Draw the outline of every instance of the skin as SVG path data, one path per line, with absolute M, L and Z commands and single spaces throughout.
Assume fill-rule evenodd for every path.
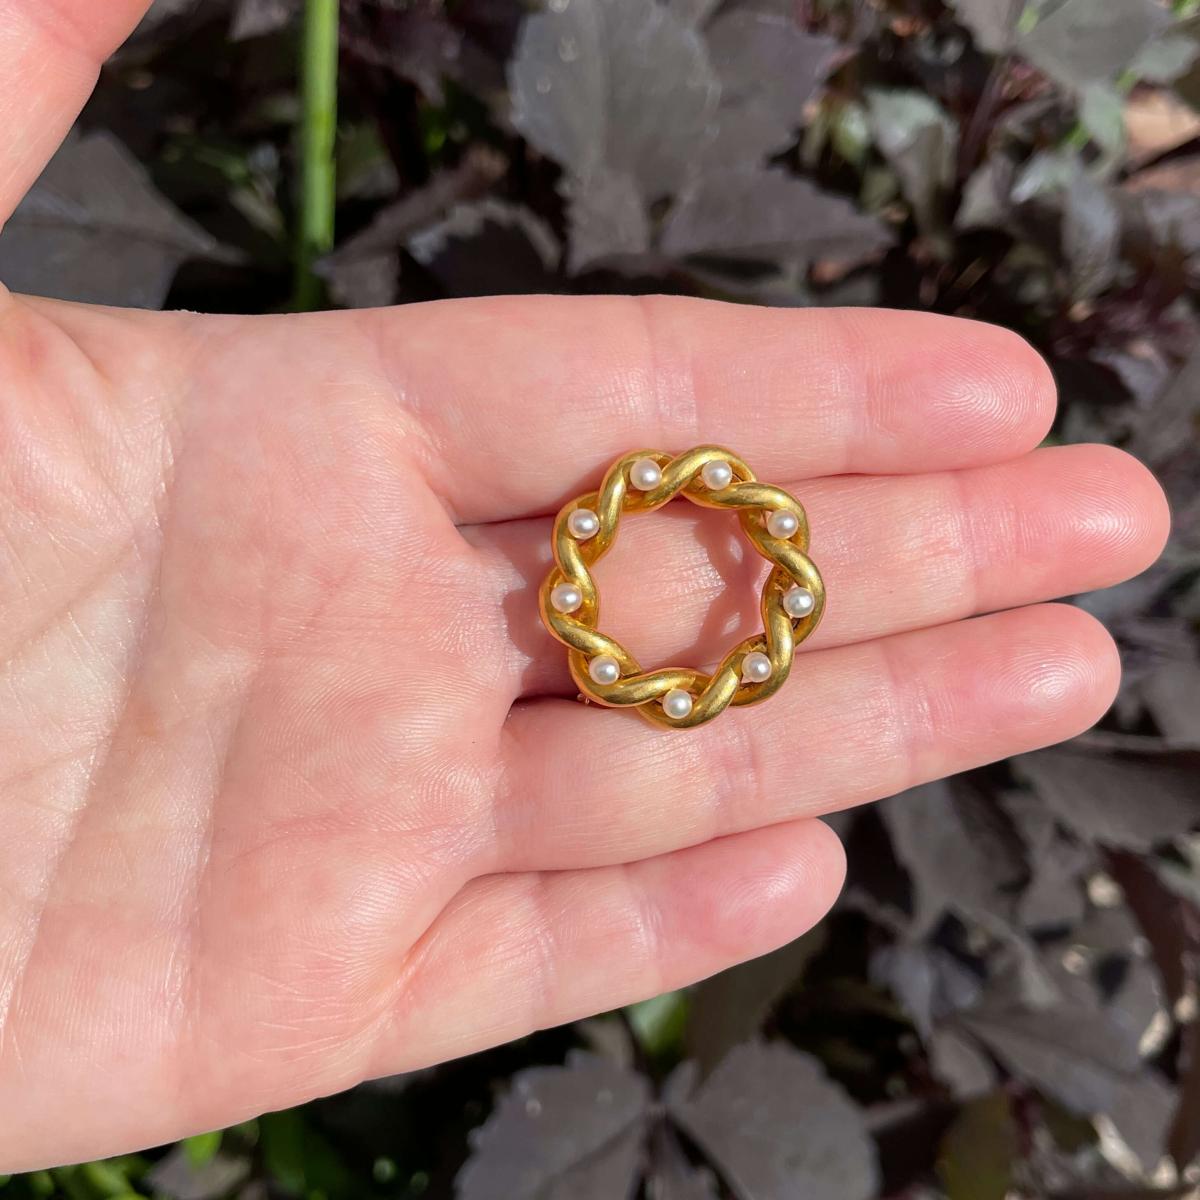
M 754 310 L 678 299 L 487 299 L 367 312 L 240 318 L 98 310 L 0 292 L 0 1171 L 20 1171 L 163 1142 L 675 988 L 797 937 L 824 914 L 843 881 L 842 849 L 816 816 L 1079 733 L 1110 705 L 1120 669 L 1110 636 L 1084 612 L 1043 601 L 1114 583 L 1146 568 L 1163 546 L 1169 517 L 1158 485 L 1132 458 L 1099 445 L 1039 450 L 1056 403 L 1049 372 L 1027 344 L 1000 329 L 915 313 Z M 827 617 L 777 698 L 678 736 L 574 701 L 563 654 L 535 615 L 553 511 L 635 445 L 677 450 L 709 440 L 729 445 L 807 505 L 830 600 Z M 729 519 L 682 504 L 629 522 L 600 571 L 606 626 L 648 663 L 709 663 L 754 625 L 759 571 Z M 5 219 L 73 121 L 104 58 L 141 16 L 135 0 L 0 0 L 0 219 Z

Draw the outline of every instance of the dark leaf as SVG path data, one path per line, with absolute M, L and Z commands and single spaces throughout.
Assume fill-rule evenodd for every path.
M 764 1022 L 776 1004 L 801 977 L 810 961 L 825 945 L 827 934 L 824 926 L 818 926 L 800 938 L 771 953 L 734 967 L 704 981 L 693 990 L 691 1011 L 686 1036 L 687 1053 L 705 1075 L 709 1073 L 734 1046 L 750 1040 L 760 1033 Z
M 188 15 L 196 11 L 205 0 L 153 0 L 135 32 L 135 36 L 145 34 L 160 25 L 175 18 Z
M 1152 173 L 1148 172 L 1133 178 L 1119 194 L 1125 228 L 1125 248 L 1130 257 L 1154 267 L 1166 267 L 1176 274 L 1185 268 L 1186 262 L 1200 255 L 1200 197 L 1196 190 L 1197 175 L 1194 160 L 1178 164 L 1187 168 L 1186 177 L 1181 185 L 1169 188 L 1146 186 Z
M 564 1067 L 533 1067 L 514 1076 L 512 1089 L 473 1138 L 474 1150 L 455 1182 L 458 1200 L 620 1200 L 633 1194 L 645 1131 L 643 1125 L 650 1094 L 644 1079 L 604 1059 L 575 1052 Z
M 1182 75 L 1173 81 L 1176 92 L 1200 112 L 1200 60 L 1198 60 Z M 1173 30 L 1176 34 L 1187 37 L 1194 42 L 1200 43 L 1200 14 L 1195 14 L 1177 23 Z
M 959 19 L 972 33 L 975 41 L 980 49 L 992 54 L 1001 54 L 1010 48 L 1015 36 L 1018 22 L 1028 0 L 950 0 Z
M 1120 848 L 1144 850 L 1187 830 L 1200 821 L 1200 789 L 1196 785 L 1200 763 L 1200 752 L 1136 746 L 1127 750 L 1094 750 L 1075 744 L 1024 755 L 1014 761 L 1019 772 L 1032 783 L 1039 796 L 1068 828 L 1090 841 Z
M 1013 789 L 1001 795 L 1000 803 L 1012 820 L 1026 846 L 1031 878 L 1018 900 L 1017 914 L 1021 926 L 1032 930 L 1076 925 L 1082 920 L 1085 910 L 1085 875 L 1095 867 L 1095 852 L 1089 846 L 1063 834 L 1054 817 L 1037 797 L 1027 792 Z
M 938 1161 L 938 1172 L 949 1200 L 1005 1200 L 1013 1189 L 1015 1165 L 1022 1156 L 1022 1130 L 1013 1112 L 1009 1096 L 1004 1091 L 997 1091 L 967 1104 L 942 1139 Z
M 868 110 L 875 142 L 897 175 L 919 226 L 926 231 L 938 229 L 941 223 L 941 195 L 953 180 L 958 137 L 957 126 L 933 98 L 920 91 L 871 89 L 868 93 Z
M 550 228 L 530 210 L 490 198 L 475 203 L 457 206 L 448 217 L 408 239 L 408 251 L 439 282 L 449 296 L 525 293 L 556 290 L 557 281 L 554 271 L 561 251 Z
M 935 1078 L 947 1085 L 952 1094 L 962 1099 L 969 1099 L 991 1090 L 996 1080 L 996 1071 L 989 1055 L 979 1047 L 979 1042 L 948 1026 L 934 1031 L 927 1046 L 931 1068 Z
M 924 942 L 898 942 L 882 947 L 871 957 L 870 974 L 873 981 L 887 987 L 896 997 L 922 1036 L 928 1039 L 936 1024 L 951 1014 L 974 1005 L 981 995 L 980 979 L 946 951 Z
M 1192 444 L 1200 428 L 1200 347 L 1197 347 L 1173 381 L 1155 400 L 1131 445 L 1131 452 L 1155 467 L 1163 467 L 1184 447 Z
M 1116 273 L 1121 229 L 1120 215 L 1117 206 L 1104 187 L 1080 175 L 1067 190 L 1063 216 L 1063 246 L 1071 274 L 1073 295 L 1077 298 L 1090 298 L 1102 291 L 1111 283 Z
M 1175 1115 L 1168 1141 L 1171 1154 L 1181 1170 L 1200 1157 L 1200 1020 L 1193 1018 L 1184 1031 L 1178 1106 Z
M 751 97 L 742 103 L 723 105 L 709 126 L 708 136 L 695 161 L 692 173 L 693 180 L 702 173 L 720 174 L 725 171 L 761 167 L 767 158 L 787 148 L 796 136 L 792 127 L 784 125 L 769 111 L 761 97 Z
M 455 168 L 437 175 L 426 185 L 381 210 L 366 228 L 344 242 L 318 264 L 318 273 L 328 281 L 331 294 L 339 303 L 352 307 L 368 307 L 390 304 L 395 300 L 400 254 L 409 238 L 439 221 L 455 206 L 483 195 L 502 174 L 505 166 L 504 160 L 491 151 L 477 147 Z
M 1098 346 L 1092 354 L 1092 360 L 1103 365 L 1115 374 L 1136 404 L 1137 409 L 1148 408 L 1162 391 L 1173 372 L 1161 349 L 1152 343 L 1143 342 L 1124 347 Z
M 1055 834 L 1042 853 L 1033 861 L 1033 877 L 1020 896 L 1017 913 L 1020 924 L 1025 928 L 1033 931 L 1070 925 L 1081 917 L 1085 902 L 1083 877 L 1093 862 L 1093 853 L 1090 847 Z
M 145 171 L 121 144 L 105 132 L 67 140 L 19 206 L 0 237 L 0 277 L 11 290 L 83 302 L 147 308 L 161 307 L 178 266 L 189 258 L 212 256 L 218 251 L 215 240 L 171 206 L 151 184 Z
M 741 169 L 707 175 L 688 188 L 670 214 L 662 239 L 662 250 L 675 256 L 704 255 L 770 260 L 791 254 L 806 258 L 860 258 L 887 245 L 891 238 L 882 223 L 859 212 L 850 202 L 780 170 Z
M 732 1051 L 690 1101 L 676 1102 L 672 1112 L 685 1130 L 714 1161 L 740 1200 L 855 1200 L 864 1200 L 875 1195 L 878 1176 L 875 1148 L 865 1128 L 862 1113 L 838 1086 L 827 1079 L 817 1061 L 785 1045 L 753 1042 Z
M 1124 100 L 1117 88 L 1105 83 L 1090 83 L 1082 89 L 1080 96 L 1079 118 L 1083 127 L 1102 153 L 1101 158 L 1092 167 L 1093 174 L 1109 177 L 1117 166 L 1125 145 Z
M 942 1097 L 911 1095 L 896 1100 L 877 1103 L 865 1109 L 864 1120 L 877 1148 L 881 1179 L 879 1191 L 882 1196 L 918 1200 L 933 1200 L 933 1193 L 922 1188 L 916 1191 L 910 1190 L 933 1175 L 940 1141 L 958 1113 L 959 1105 Z
M 712 22 L 706 34 L 711 60 L 721 84 L 721 108 L 717 119 L 723 123 L 730 112 L 743 108 L 760 115 L 764 135 L 763 144 L 742 155 L 757 158 L 787 145 L 801 119 L 803 109 L 845 50 L 836 39 L 805 32 L 791 15 L 747 9 L 735 9 L 723 13 Z
M 1008 816 L 991 798 L 964 781 L 943 780 L 902 793 L 885 802 L 881 812 L 891 834 L 896 856 L 911 874 L 914 892 L 914 931 L 928 931 L 948 908 L 960 914 L 1013 924 L 1020 885 L 1029 877 L 1023 842 Z
M 696 1167 L 689 1162 L 680 1147 L 677 1135 L 666 1124 L 659 1124 L 652 1140 L 651 1162 L 648 1177 L 647 1195 L 656 1200 L 720 1200 L 716 1183 L 710 1170 L 705 1167 Z
M 1015 203 L 1023 204 L 1032 200 L 1055 195 L 1066 190 L 1085 172 L 1078 152 L 1067 148 L 1040 151 L 1032 156 L 1019 172 L 1012 186 L 1010 199 Z
M 608 1059 L 625 1068 L 633 1068 L 636 1064 L 636 1039 L 627 1022 L 609 1014 L 586 1019 L 576 1022 L 575 1029 L 586 1046 L 595 1054 Z
M 151 1169 L 147 1179 L 156 1194 L 171 1200 L 211 1200 L 228 1194 L 248 1177 L 250 1171 L 249 1160 L 218 1153 L 202 1164 L 195 1163 L 188 1153 L 184 1142 L 174 1148 Z
M 642 255 L 650 248 L 650 224 L 643 200 L 633 179 L 616 171 L 600 168 L 585 180 L 568 180 L 564 187 L 569 204 L 569 223 L 570 227 L 568 268 L 573 274 L 599 264 Z
M 1195 1200 L 1195 1190 L 1190 1183 L 1162 1189 L 1150 1187 L 1109 1188 L 1105 1187 L 1088 1187 L 1055 1192 L 1046 1200 Z
M 666 0 L 667 7 L 674 15 L 684 22 L 691 25 L 703 25 L 720 6 L 723 0 Z
M 522 27 L 510 74 L 514 124 L 534 146 L 584 180 L 603 167 L 623 173 L 634 181 L 648 201 L 673 192 L 681 186 L 702 143 L 719 98 L 719 88 L 699 33 L 660 4 L 637 0 L 573 0 L 529 17 Z
M 1168 744 L 1200 748 L 1200 662 L 1186 657 L 1163 662 L 1150 672 L 1139 685 L 1140 694 L 1155 720 L 1161 734 Z
M 238 0 L 234 13 L 230 36 L 233 41 L 270 34 L 283 28 L 299 15 L 302 7 L 302 0 Z
M 1185 899 L 1169 889 L 1148 862 L 1128 852 L 1113 852 L 1108 855 L 1109 868 L 1150 946 L 1168 1004 L 1173 1006 L 1184 997 L 1193 978 L 1200 979 L 1200 912 Z
M 343 43 L 355 57 L 383 66 L 415 85 L 427 100 L 439 106 L 445 103 L 444 81 L 451 80 L 488 102 L 493 102 L 502 123 L 507 105 L 502 56 L 515 31 L 506 28 L 522 10 L 517 6 L 510 6 L 506 14 L 497 13 L 486 3 L 457 3 L 449 7 L 437 0 L 408 0 L 404 5 L 382 4 L 377 16 L 380 23 L 374 37 L 357 30 L 343 34 Z
M 1192 36 L 1170 33 L 1145 45 L 1129 66 L 1130 74 L 1140 80 L 1153 83 L 1164 84 L 1172 83 L 1191 69 L 1200 55 L 1200 43 Z
M 983 162 L 970 177 L 964 187 L 962 199 L 955 220 L 955 227 L 960 230 L 983 228 L 1003 228 L 1007 223 L 1011 210 L 1010 196 L 1015 176 L 1015 168 L 1008 158 L 996 153 Z
M 1017 49 L 1025 58 L 1064 86 L 1080 90 L 1089 83 L 1112 81 L 1135 60 L 1139 53 L 1170 24 L 1170 14 L 1154 0 L 1106 0 L 1102 5 L 1090 0 L 1049 0 L 1035 26 L 1019 40 Z
M 1079 992 L 1052 1008 L 1036 1009 L 990 1004 L 958 1018 L 960 1024 L 981 1040 L 1018 1079 L 1030 1083 L 1080 1115 L 1107 1115 L 1142 1162 L 1153 1166 L 1161 1154 L 1175 1099 L 1168 1085 L 1142 1065 L 1135 1037 L 1106 1010 L 1085 1001 Z

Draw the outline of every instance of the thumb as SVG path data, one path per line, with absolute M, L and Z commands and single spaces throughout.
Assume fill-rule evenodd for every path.
M 101 63 L 132 30 L 149 6 L 149 0 L 0 0 L 0 128 L 6 132 L 0 142 L 0 224 L 1 228 L 61 142 L 93 88 Z

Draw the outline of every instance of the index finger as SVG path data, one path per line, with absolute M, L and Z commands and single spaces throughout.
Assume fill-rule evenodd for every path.
M 673 297 L 507 297 L 342 314 L 348 322 L 364 322 L 409 415 L 415 418 L 425 475 L 460 523 L 480 523 L 544 514 L 596 482 L 612 460 L 640 445 L 675 453 L 702 442 L 728 445 L 766 481 L 848 473 L 905 473 L 981 465 L 1021 455 L 1041 442 L 1053 418 L 1056 391 L 1047 366 L 1022 338 L 996 326 L 924 313 L 865 309 L 769 309 Z

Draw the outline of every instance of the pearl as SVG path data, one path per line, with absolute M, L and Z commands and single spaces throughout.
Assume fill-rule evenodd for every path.
M 661 469 L 653 459 L 643 458 L 634 462 L 629 470 L 630 481 L 635 488 L 642 491 L 649 491 L 655 488 L 661 483 L 662 477 Z
M 799 520 L 795 514 L 787 510 L 777 510 L 770 513 L 767 520 L 767 531 L 773 537 L 783 540 L 787 540 L 794 536 L 799 527 Z
M 763 652 L 751 652 L 742 659 L 742 677 L 744 681 L 758 683 L 766 681 L 772 675 L 772 667 L 769 657 Z
M 686 717 L 691 713 L 693 706 L 693 699 L 686 690 L 676 688 L 667 692 L 662 701 L 663 708 L 668 717 L 678 720 Z
M 620 667 L 616 659 L 612 655 L 601 654 L 592 659 L 589 665 L 589 676 L 595 683 L 603 685 L 610 685 L 616 682 L 620 676 Z
M 572 536 L 580 540 L 586 540 L 592 537 L 598 532 L 600 525 L 598 516 L 593 510 L 586 508 L 577 508 L 570 513 L 567 520 L 567 527 Z
M 815 598 L 812 592 L 807 588 L 799 586 L 793 586 L 784 594 L 782 603 L 785 610 L 789 616 L 795 619 L 804 617 L 810 614 L 815 606 Z
M 550 603 L 555 610 L 565 614 L 574 612 L 580 608 L 583 602 L 583 596 L 581 590 L 575 584 L 564 582 L 555 586 L 550 593 Z
M 733 478 L 733 470 L 725 460 L 716 460 L 706 464 L 702 469 L 701 476 L 706 487 L 712 490 L 721 490 L 729 486 Z

